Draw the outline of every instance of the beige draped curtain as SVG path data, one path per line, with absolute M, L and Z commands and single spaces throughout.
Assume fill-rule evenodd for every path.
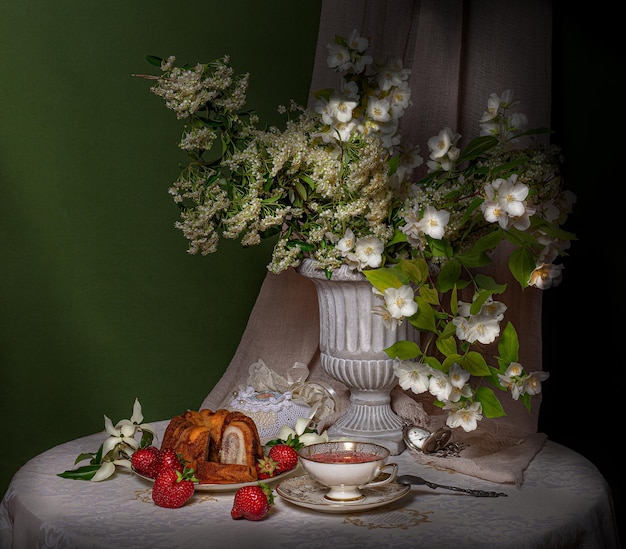
M 462 135 L 462 145 L 478 134 L 478 123 L 491 93 L 512 89 L 532 127 L 550 126 L 552 4 L 546 0 L 518 0 L 511 2 L 496 0 L 323 0 L 311 90 L 337 86 L 337 75 L 326 68 L 327 46 L 337 33 L 346 37 L 354 28 L 371 39 L 371 53 L 376 56 L 388 53 L 403 57 L 405 68 L 411 69 L 412 106 L 402 119 L 402 132 L 409 142 L 420 145 L 423 155 L 427 152 L 426 141 L 447 125 Z M 215 409 L 227 406 L 234 390 L 246 383 L 249 366 L 261 359 L 273 370 L 283 375 L 296 361 L 308 364 L 310 371 L 309 380 L 321 380 L 332 385 L 340 395 L 337 414 L 342 414 L 348 405 L 347 390 L 322 372 L 318 357 L 319 330 L 316 293 L 310 281 L 292 271 L 279 275 L 267 274 L 241 342 L 226 372 L 200 406 Z M 445 466 L 496 481 L 520 483 L 523 470 L 544 442 L 546 437 L 536 433 L 540 398 L 533 400 L 533 412 L 529 415 L 521 403 L 503 398 L 508 416 L 499 420 L 483 421 L 473 437 L 480 436 L 480 441 L 466 436 L 471 448 L 467 458 L 447 459 Z M 521 342 L 520 362 L 530 371 L 541 369 L 541 291 L 533 289 L 519 290 L 512 279 L 504 299 L 508 306 L 506 318 L 516 326 Z M 392 406 L 397 413 L 411 421 L 433 428 L 437 425 L 410 396 L 396 390 L 392 395 Z M 506 272 L 505 261 L 500 261 L 493 269 Z M 515 455 L 507 454 L 509 448 L 515 446 Z

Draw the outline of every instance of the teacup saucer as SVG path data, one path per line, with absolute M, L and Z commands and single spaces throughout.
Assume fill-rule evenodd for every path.
M 361 490 L 365 497 L 361 500 L 348 502 L 341 502 L 329 501 L 323 497 L 329 489 L 306 475 L 292 477 L 281 482 L 276 487 L 276 492 L 284 499 L 296 505 L 319 511 L 335 513 L 342 513 L 372 509 L 395 501 L 401 498 L 409 492 L 411 486 L 394 483 L 372 488 L 365 488 Z

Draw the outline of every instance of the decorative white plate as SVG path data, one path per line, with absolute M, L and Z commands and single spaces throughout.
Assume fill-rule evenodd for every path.
M 276 486 L 277 493 L 286 500 L 294 504 L 311 509 L 331 513 L 345 513 L 372 509 L 398 500 L 407 494 L 412 486 L 394 483 L 372 488 L 365 488 L 361 490 L 366 498 L 353 502 L 332 502 L 324 499 L 324 494 L 329 490 L 306 474 L 284 480 Z
M 228 492 L 235 491 L 240 488 L 246 486 L 255 485 L 259 482 L 263 482 L 269 484 L 275 483 L 277 481 L 286 479 L 296 471 L 300 466 L 296 466 L 295 468 L 270 478 L 266 479 L 242 483 L 228 484 L 206 484 L 194 483 L 195 491 L 202 492 Z M 148 481 L 153 482 L 155 479 L 149 477 L 141 474 L 131 468 L 134 474 Z

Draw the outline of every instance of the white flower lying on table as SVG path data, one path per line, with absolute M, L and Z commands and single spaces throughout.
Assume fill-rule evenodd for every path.
M 285 425 L 280 429 L 277 440 L 268 442 L 267 445 L 273 445 L 279 441 L 283 441 L 289 443 L 292 439 L 297 443 L 299 447 L 306 446 L 322 442 L 329 442 L 327 431 L 324 431 L 321 435 L 309 427 L 311 420 L 310 418 L 299 417 L 296 421 L 295 428 Z
M 122 419 L 114 426 L 110 418 L 104 414 L 105 430 L 110 436 L 101 445 L 96 453 L 82 453 L 75 459 L 75 464 L 90 458 L 90 464 L 58 474 L 59 477 L 81 480 L 100 481 L 108 478 L 114 474 L 117 465 L 131 469 L 131 456 L 139 448 L 147 447 L 151 445 L 155 435 L 154 427 L 147 423 L 143 423 L 142 407 L 139 401 L 135 399 L 131 419 Z M 141 441 L 137 441 L 135 437 L 138 431 L 142 433 Z

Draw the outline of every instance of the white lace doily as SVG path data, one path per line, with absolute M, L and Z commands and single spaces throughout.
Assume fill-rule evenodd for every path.
M 311 407 L 303 403 L 293 401 L 291 392 L 265 391 L 257 391 L 252 387 L 247 387 L 237 392 L 229 404 L 229 409 L 243 412 L 255 421 L 261 440 L 266 441 L 277 437 L 280 430 L 285 425 L 294 428 L 297 419 L 301 417 L 309 417 L 311 413 Z

